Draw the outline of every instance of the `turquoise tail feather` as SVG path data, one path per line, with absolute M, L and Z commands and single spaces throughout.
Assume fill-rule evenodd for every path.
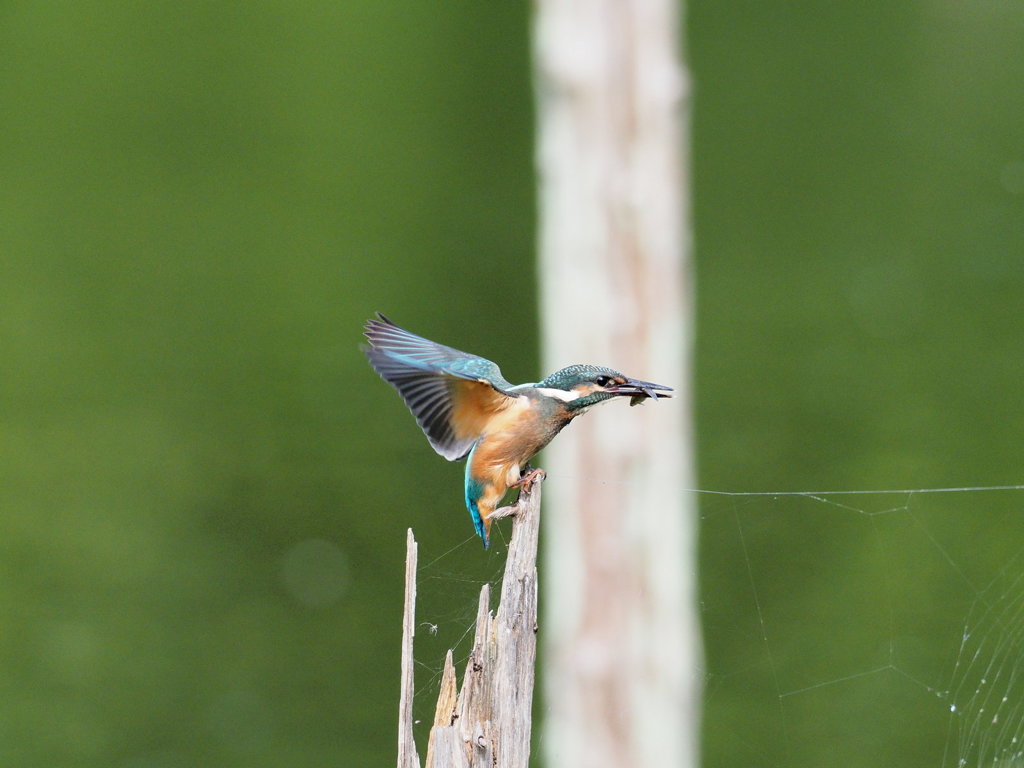
M 475 444 L 466 458 L 465 487 L 465 494 L 466 506 L 470 513 L 476 531 L 482 540 L 485 549 L 489 548 L 489 540 L 482 516 L 479 510 L 478 501 L 484 493 L 484 486 L 472 476 L 471 472 L 473 456 L 476 446 Z

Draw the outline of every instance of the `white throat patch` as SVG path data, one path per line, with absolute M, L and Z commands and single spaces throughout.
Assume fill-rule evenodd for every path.
M 545 396 L 560 400 L 564 402 L 571 402 L 579 398 L 581 393 L 574 390 L 568 391 L 554 388 L 540 387 L 536 391 Z

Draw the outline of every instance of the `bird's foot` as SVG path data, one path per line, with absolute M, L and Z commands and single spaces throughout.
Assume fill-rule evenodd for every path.
M 487 516 L 488 522 L 514 516 L 518 513 L 523 496 L 523 494 L 529 494 L 535 484 L 543 480 L 546 476 L 546 472 L 542 469 L 529 468 L 527 472 L 521 476 L 519 480 L 509 486 L 509 488 L 520 488 L 520 497 L 515 504 L 506 506 L 496 509 Z
M 520 479 L 510 485 L 510 488 L 522 487 L 523 491 L 528 491 L 532 485 L 536 482 L 542 481 L 546 477 L 546 473 L 543 469 L 535 468 L 529 468 L 527 472 L 520 477 Z
M 543 480 L 546 476 L 546 472 L 542 469 L 536 469 L 530 468 L 519 480 L 509 486 L 509 488 L 520 488 L 520 497 L 515 504 L 506 506 L 496 509 L 487 516 L 488 522 L 514 516 L 518 513 L 523 496 L 523 494 L 529 494 L 535 484 Z

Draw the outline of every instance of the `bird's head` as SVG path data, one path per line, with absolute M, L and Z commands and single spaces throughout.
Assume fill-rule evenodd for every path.
M 570 411 L 579 411 L 615 397 L 628 396 L 631 400 L 631 405 L 635 405 L 648 398 L 656 400 L 660 397 L 671 397 L 672 388 L 654 383 L 632 379 L 617 371 L 606 367 L 590 365 L 573 365 L 555 372 L 536 385 L 541 394 L 562 401 Z

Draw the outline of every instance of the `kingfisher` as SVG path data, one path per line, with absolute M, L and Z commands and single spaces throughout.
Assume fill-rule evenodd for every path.
M 363 349 L 375 371 L 398 391 L 436 452 L 450 461 L 466 459 L 465 500 L 476 531 L 487 548 L 491 523 L 503 495 L 511 488 L 528 488 L 543 472 L 530 467 L 529 460 L 575 418 L 596 405 L 620 397 L 630 397 L 630 405 L 669 396 L 673 388 L 628 377 L 610 368 L 593 365 L 573 365 L 559 370 L 539 382 L 513 385 L 504 378 L 498 366 L 489 360 L 442 345 L 402 329 L 380 313 L 363 328 L 370 345 Z

